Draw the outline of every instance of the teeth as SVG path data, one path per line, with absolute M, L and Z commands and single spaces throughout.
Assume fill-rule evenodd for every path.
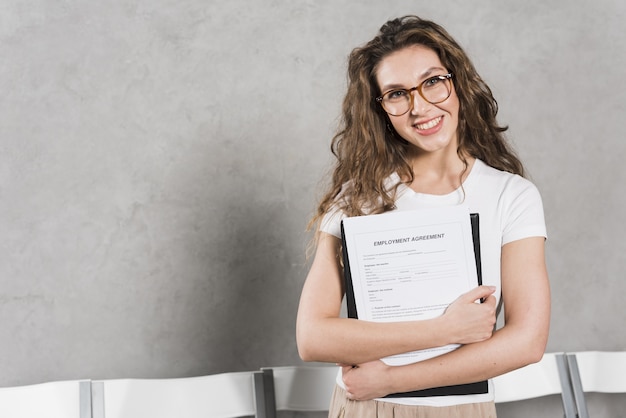
M 435 127 L 440 121 L 442 117 L 438 117 L 438 118 L 432 120 L 426 123 L 421 124 L 417 124 L 416 127 L 420 130 L 426 130 Z

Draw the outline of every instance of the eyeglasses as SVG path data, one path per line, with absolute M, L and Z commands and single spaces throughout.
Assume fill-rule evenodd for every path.
M 375 98 L 376 101 L 381 104 L 386 113 L 393 116 L 399 116 L 403 115 L 413 108 L 414 101 L 413 92 L 416 90 L 423 99 L 432 104 L 437 104 L 447 100 L 451 93 L 451 83 L 452 73 L 434 76 L 427 79 L 417 86 L 407 89 L 396 89 L 390 90 Z

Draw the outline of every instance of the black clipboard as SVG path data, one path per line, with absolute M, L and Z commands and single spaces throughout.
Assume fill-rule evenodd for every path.
M 385 398 L 414 397 L 424 397 L 443 396 L 484 394 L 488 393 L 488 380 L 473 383 L 440 387 L 422 390 L 389 394 Z M 344 266 L 344 275 L 348 317 L 358 319 L 351 273 L 349 263 L 343 223 L 341 222 L 342 255 Z M 482 285 L 482 269 L 481 264 L 480 241 L 479 214 L 473 212 L 470 216 L 474 251 L 477 271 L 478 285 Z

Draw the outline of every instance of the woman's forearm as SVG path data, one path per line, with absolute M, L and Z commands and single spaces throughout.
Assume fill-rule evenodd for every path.
M 539 360 L 545 348 L 545 339 L 519 335 L 515 331 L 502 329 L 487 341 L 466 345 L 452 352 L 425 361 L 403 366 L 388 366 L 379 360 L 357 365 L 358 367 L 343 367 L 343 380 L 349 398 L 357 400 L 365 400 L 382 397 L 391 393 L 406 392 L 444 386 L 472 383 L 490 378 Z
M 441 328 L 439 319 L 426 320 L 419 323 L 413 322 L 387 323 L 377 323 L 344 318 L 327 318 L 308 321 L 299 324 L 297 335 L 298 348 L 301 358 L 305 361 L 315 361 L 348 364 L 358 364 L 402 353 L 446 344 L 444 333 L 438 332 Z
M 388 368 L 389 380 L 394 386 L 389 389 L 389 393 L 401 392 L 475 382 L 491 378 L 540 360 L 545 349 L 546 339 L 535 335 L 525 335 L 517 331 L 509 330 L 505 328 L 494 333 L 493 337 L 487 341 L 466 345 L 450 353 L 412 365 Z
M 298 348 L 301 356 L 305 361 L 317 361 L 347 364 L 358 364 L 402 353 L 456 343 L 462 344 L 485 340 L 491 336 L 495 319 L 495 298 L 491 295 L 495 288 L 479 287 L 463 295 L 450 305 L 442 316 L 428 320 L 388 323 L 380 323 L 335 317 L 331 315 L 321 317 L 317 310 L 308 309 L 306 299 L 301 302 L 301 310 L 298 318 L 297 329 Z M 478 304 L 474 301 L 484 298 L 488 299 L 482 304 Z

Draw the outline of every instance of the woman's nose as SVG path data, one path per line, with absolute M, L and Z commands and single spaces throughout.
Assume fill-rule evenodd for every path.
M 431 105 L 430 103 L 421 96 L 417 90 L 410 92 L 412 93 L 411 98 L 411 114 L 418 115 L 425 114 L 428 109 Z

